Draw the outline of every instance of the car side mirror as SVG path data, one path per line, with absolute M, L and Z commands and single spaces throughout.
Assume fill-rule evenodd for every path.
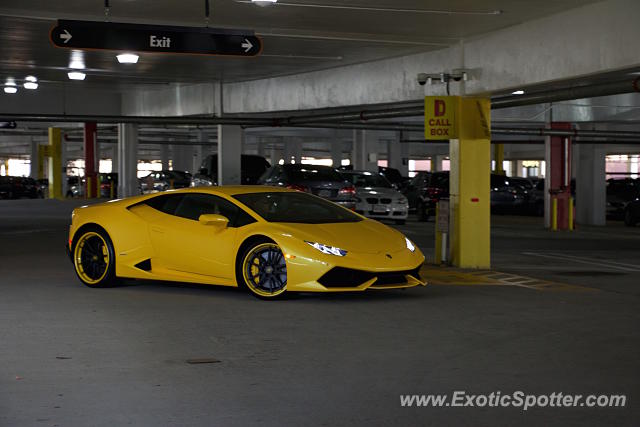
M 229 222 L 228 218 L 218 214 L 204 214 L 199 217 L 199 221 L 202 225 L 211 226 L 217 229 L 221 230 L 227 227 Z

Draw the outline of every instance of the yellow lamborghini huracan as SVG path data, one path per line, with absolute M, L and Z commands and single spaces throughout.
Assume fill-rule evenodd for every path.
M 425 258 L 418 248 L 400 232 L 318 197 L 298 191 L 259 186 L 231 186 L 186 189 L 136 197 L 74 209 L 69 235 L 68 248 L 78 278 L 89 287 L 105 287 L 115 284 L 119 278 L 146 279 L 244 287 L 259 298 L 275 298 L 288 291 L 313 292 L 362 291 L 368 289 L 404 288 L 425 284 L 418 273 Z

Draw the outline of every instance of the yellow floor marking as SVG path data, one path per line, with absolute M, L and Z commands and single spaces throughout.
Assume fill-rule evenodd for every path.
M 430 265 L 426 264 L 421 267 L 421 275 L 430 285 L 469 286 L 509 286 L 525 288 L 538 291 L 559 291 L 582 292 L 590 292 L 597 291 L 597 289 L 592 288 L 549 281 L 513 274 L 487 270 L 468 270 L 451 267 Z

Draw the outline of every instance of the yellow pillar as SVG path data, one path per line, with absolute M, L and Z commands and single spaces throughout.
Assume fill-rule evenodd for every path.
M 568 201 L 569 205 L 568 210 L 568 230 L 573 232 L 574 228 L 574 200 L 571 196 Z
M 494 172 L 500 175 L 506 175 L 503 164 L 504 160 L 504 144 L 494 144 L 494 159 L 495 163 Z
M 49 128 L 49 154 L 50 158 L 48 167 L 49 171 L 48 175 L 49 183 L 49 198 L 63 199 L 62 188 L 62 133 L 60 128 Z
M 458 139 L 450 139 L 450 204 L 452 222 L 451 249 L 452 265 L 464 268 L 490 268 L 490 171 L 491 167 L 490 124 L 490 100 L 485 98 L 460 98 L 457 111 L 456 122 Z

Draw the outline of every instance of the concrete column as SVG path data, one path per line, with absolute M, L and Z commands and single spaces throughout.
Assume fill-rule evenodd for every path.
M 378 150 L 377 143 L 378 141 L 376 131 L 367 131 L 363 130 L 361 131 L 357 131 L 354 135 L 354 147 L 353 162 L 355 170 L 377 171 Z
M 290 138 L 285 137 L 284 140 L 284 151 L 283 156 L 285 165 L 286 164 L 288 164 L 292 163 L 292 160 L 294 156 L 293 149 L 293 140 Z
M 269 151 L 270 155 L 270 164 L 273 166 L 278 164 L 281 157 L 280 156 L 280 152 L 279 150 L 275 148 L 271 148 Z
M 192 167 L 193 163 L 193 147 L 186 145 L 171 145 L 172 153 L 172 169 L 176 171 L 190 171 Z
M 439 172 L 443 171 L 443 160 L 448 156 L 444 155 L 436 155 L 432 157 L 433 161 L 432 166 L 432 171 L 435 172 Z
M 111 173 L 117 173 L 118 169 L 118 145 L 116 142 L 111 148 L 111 153 L 112 151 L 111 158 L 111 162 L 112 160 L 111 167 Z
M 169 168 L 169 152 L 170 146 L 166 144 L 162 144 L 160 147 L 160 152 L 162 168 L 164 170 L 168 170 Z
M 291 146 L 293 160 L 294 160 L 296 164 L 297 164 L 301 163 L 302 157 L 302 151 L 304 143 L 302 138 L 294 138 L 292 141 L 292 148 Z
M 342 145 L 343 147 L 342 141 L 338 137 L 337 131 L 332 141 L 330 142 L 332 165 L 334 168 L 338 168 L 341 166 L 342 158 Z
M 591 144 L 581 144 L 574 147 L 574 169 L 576 173 L 576 223 L 586 225 L 595 225 L 602 226 L 606 225 L 606 150 Z
M 219 185 L 237 185 L 241 184 L 241 157 L 244 132 L 240 126 L 230 125 L 218 125 L 218 178 L 217 180 Z
M 38 155 L 39 146 L 38 142 L 32 137 L 30 143 L 30 177 L 34 179 L 39 179 L 38 173 L 39 167 L 39 153 Z
M 139 194 L 137 171 L 138 130 L 136 124 L 128 123 L 120 123 L 118 126 L 118 140 L 117 144 L 118 150 L 118 197 L 128 197 Z
M 48 164 L 49 198 L 55 198 L 60 199 L 64 197 L 65 193 L 63 184 L 66 180 L 66 169 L 63 168 L 65 155 L 63 155 L 64 147 L 62 137 L 62 132 L 60 128 L 48 128 L 49 142 L 49 159 Z M 5 171 L 8 176 L 8 163 L 6 163 Z
M 396 139 L 388 141 L 387 142 L 388 166 L 399 170 L 402 176 L 408 176 L 409 144 L 400 142 L 400 133 L 397 133 Z

